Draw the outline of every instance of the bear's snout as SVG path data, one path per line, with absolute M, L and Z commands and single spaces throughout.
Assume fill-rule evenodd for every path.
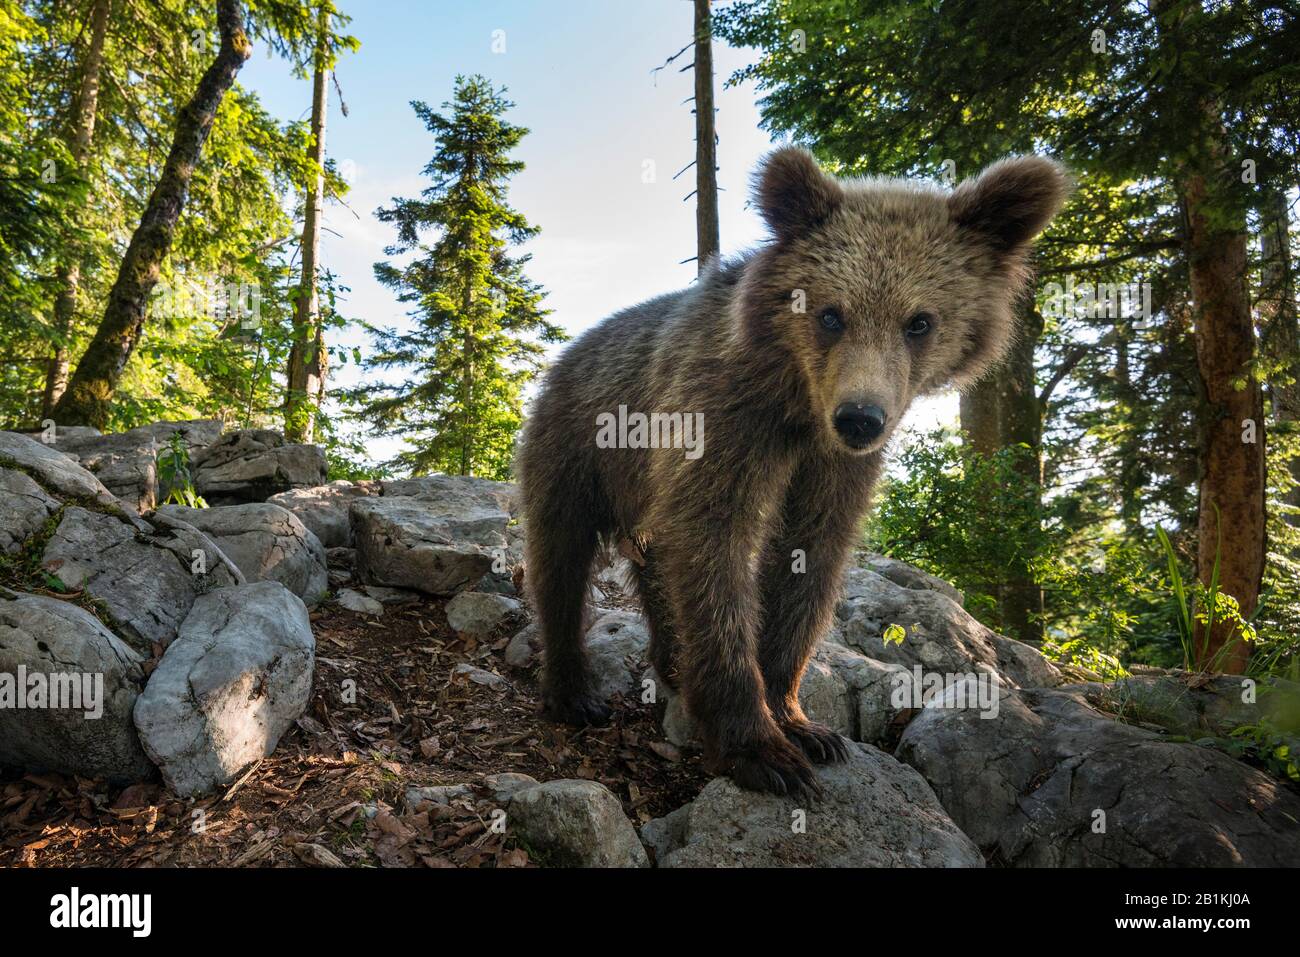
M 833 418 L 834 428 L 849 446 L 856 449 L 862 449 L 872 444 L 883 433 L 886 422 L 886 413 L 878 405 L 849 401 L 840 404 L 836 409 Z

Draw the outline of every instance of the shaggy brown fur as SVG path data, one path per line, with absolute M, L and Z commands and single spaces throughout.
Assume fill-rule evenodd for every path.
M 829 624 L 843 572 L 879 472 L 883 447 L 913 398 L 946 385 L 971 383 L 1000 358 L 1014 335 L 1013 302 L 1026 284 L 1028 244 L 1056 212 L 1068 188 L 1062 168 L 1037 156 L 1004 160 L 952 191 L 888 180 L 838 181 L 822 173 L 805 151 L 784 148 L 769 156 L 756 178 L 756 202 L 774 234 L 770 245 L 707 273 L 690 289 L 659 297 L 611 316 L 579 338 L 552 367 L 527 423 L 519 460 L 528 533 L 527 577 L 545 639 L 545 701 L 552 718 L 575 723 L 600 722 L 609 709 L 592 695 L 581 633 L 589 569 L 602 539 L 630 538 L 645 555 L 637 580 L 652 635 L 651 656 L 660 677 L 683 688 L 712 764 L 744 787 L 783 793 L 817 788 L 810 764 L 842 759 L 846 750 L 839 736 L 806 718 L 798 703 L 798 683 L 808 659 Z M 704 454 L 690 459 L 681 448 L 599 448 L 597 418 L 622 406 L 633 412 L 704 413 Z

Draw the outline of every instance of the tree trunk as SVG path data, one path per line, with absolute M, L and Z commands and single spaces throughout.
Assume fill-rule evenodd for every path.
M 1141 522 L 1141 465 L 1136 431 L 1132 424 L 1137 398 L 1133 384 L 1130 357 L 1131 332 L 1128 318 L 1121 317 L 1116 320 L 1114 328 L 1115 365 L 1114 369 L 1116 398 L 1122 407 L 1121 418 L 1123 431 L 1118 444 L 1118 469 L 1120 500 L 1120 516 L 1127 535 L 1136 539 L 1142 535 Z
M 1220 589 L 1238 600 L 1244 617 L 1254 613 L 1261 585 L 1265 556 L 1265 429 L 1261 389 L 1250 368 L 1255 354 L 1254 330 L 1246 284 L 1247 246 L 1244 217 L 1239 220 L 1217 194 L 1215 150 L 1205 168 L 1186 171 L 1180 184 L 1186 215 L 1186 245 L 1195 318 L 1194 336 L 1203 389 L 1203 402 L 1200 426 L 1200 473 L 1197 570 L 1200 581 L 1208 587 L 1217 561 Z M 1207 642 L 1198 635 L 1196 645 L 1198 667 L 1217 667 L 1229 673 L 1243 673 L 1249 659 L 1249 646 L 1233 637 L 1233 626 L 1216 626 Z
M 96 0 L 90 14 L 90 38 L 82 68 L 81 82 L 78 90 L 69 146 L 74 161 L 84 174 L 94 134 L 110 0 Z M 57 276 L 59 291 L 55 301 L 53 323 L 55 339 L 47 373 L 43 399 L 43 416 L 48 418 L 66 389 L 69 369 L 69 349 L 80 280 L 80 250 L 77 243 L 70 243 L 66 260 L 59 268 Z
M 1285 191 L 1271 191 L 1262 214 L 1261 245 L 1263 265 L 1259 309 L 1262 319 L 1261 349 L 1270 361 L 1269 392 L 1274 420 L 1281 430 L 1294 434 L 1300 427 L 1300 327 L 1297 323 L 1295 278 L 1290 250 L 1289 207 Z M 1285 503 L 1300 510 L 1300 456 L 1289 462 L 1295 484 L 1284 496 Z M 1300 513 L 1287 516 L 1289 524 L 1300 525 Z
M 697 273 L 702 273 L 719 254 L 720 246 L 717 178 L 716 140 L 713 77 L 711 12 L 708 0 L 694 0 L 694 73 L 695 85 Z
M 189 184 L 223 98 L 252 50 L 244 28 L 244 9 L 240 0 L 217 0 L 217 20 L 222 42 L 217 56 L 205 72 L 191 100 L 180 110 L 169 156 L 124 257 L 98 329 L 53 414 L 64 425 L 84 424 L 102 428 L 107 424 L 111 400 L 126 364 L 144 328 L 150 297 L 170 248 Z
M 328 11 L 321 9 L 314 67 L 311 127 L 315 175 L 304 192 L 305 216 L 301 242 L 301 278 L 295 309 L 294 338 L 288 362 L 285 416 L 285 435 L 290 442 L 310 442 L 314 440 L 318 396 L 324 395 L 326 374 L 317 280 L 321 218 L 323 210 L 328 68 Z
M 1024 479 L 1024 492 L 1027 497 L 1024 512 L 1027 522 L 1040 523 L 1042 471 L 1041 451 L 1042 437 L 1042 415 L 1038 396 L 1034 357 L 1035 347 L 1042 333 L 1044 323 L 1032 300 L 1027 297 L 1021 307 L 1020 334 L 1009 355 L 1004 372 L 995 380 L 1000 386 L 1001 445 L 1005 447 L 1024 445 L 1028 450 L 1016 463 Z M 1040 643 L 1043 637 L 1044 595 L 1034 576 L 1034 553 L 1009 556 L 1007 581 L 1002 601 L 1003 624 L 1021 640 Z M 1025 538 L 1035 539 L 1040 528 L 1035 526 Z
M 999 380 L 1006 372 L 1000 367 L 960 395 L 959 405 L 960 425 L 968 438 L 972 449 L 982 455 L 991 455 L 1002 447 L 1001 422 L 1001 385 Z

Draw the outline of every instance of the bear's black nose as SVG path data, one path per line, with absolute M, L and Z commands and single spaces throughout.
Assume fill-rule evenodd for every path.
M 884 429 L 886 418 L 885 412 L 879 407 L 874 405 L 864 405 L 853 402 L 844 402 L 834 412 L 834 427 L 851 447 L 864 448 L 881 435 Z

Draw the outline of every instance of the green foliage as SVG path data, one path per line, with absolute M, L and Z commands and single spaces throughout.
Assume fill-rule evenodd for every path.
M 1095 675 L 1102 681 L 1112 681 L 1129 676 L 1128 672 L 1117 657 L 1106 653 L 1091 645 L 1083 637 L 1059 642 L 1052 639 L 1045 640 L 1041 647 L 1043 654 L 1052 661 L 1083 669 Z
M 1216 547 L 1214 567 L 1209 585 L 1194 580 L 1189 588 L 1180 570 L 1176 551 L 1166 531 L 1157 526 L 1156 533 L 1167 562 L 1169 587 L 1175 603 L 1179 633 L 1183 654 L 1182 669 L 1190 671 L 1203 659 L 1216 623 L 1230 623 L 1232 629 L 1228 638 L 1205 670 L 1215 671 L 1237 641 L 1254 641 L 1257 636 L 1254 626 L 1242 616 L 1238 599 L 1219 590 L 1219 565 L 1222 547 L 1221 540 Z M 1201 632 L 1202 640 L 1198 646 L 1196 638 L 1198 624 L 1204 626 Z
M 1015 562 L 1029 563 L 1049 549 L 1052 535 L 1044 527 L 1034 485 L 1023 478 L 1024 448 L 1007 448 L 988 458 L 975 454 L 944 431 L 936 431 L 907 444 L 885 482 L 884 491 L 870 520 L 868 536 L 875 549 L 949 580 L 965 593 L 967 606 L 977 617 L 996 629 L 1004 626 L 999 614 L 998 595 L 1011 584 L 1009 573 Z
M 146 4 L 110 4 L 93 139 L 83 168 L 71 163 L 68 142 L 74 100 L 86 54 L 91 3 L 73 7 L 50 0 L 0 0 L 0 316 L 0 424 L 33 424 L 41 419 L 41 398 L 52 346 L 65 343 L 75 364 L 102 314 L 120 259 L 157 179 L 180 111 L 217 49 L 214 7 L 163 0 Z M 118 430 L 161 419 L 220 417 L 235 425 L 271 425 L 279 418 L 283 387 L 279 379 L 289 350 L 298 238 L 293 216 L 299 187 L 312 169 L 305 121 L 282 123 L 265 110 L 255 93 L 236 85 L 222 103 L 198 166 L 150 307 L 149 319 L 114 399 L 109 428 Z M 323 48 L 330 59 L 358 45 L 344 30 L 348 21 L 329 0 L 256 0 L 248 5 L 250 35 L 304 71 L 311 69 L 323 15 L 328 37 Z M 71 262 L 79 266 L 80 280 L 72 326 L 65 334 L 53 320 L 59 270 Z M 258 302 L 256 321 L 224 307 L 226 289 Z M 347 189 L 333 168 L 326 171 L 327 193 L 337 198 Z M 49 167 L 56 173 L 49 184 L 40 175 Z M 328 324 L 343 323 L 335 310 Z M 333 305 L 333 289 L 321 295 Z
M 906 628 L 895 623 L 891 623 L 886 627 L 882 633 L 882 640 L 884 644 L 896 644 L 901 645 L 906 637 Z
M 1257 724 L 1245 726 L 1233 731 L 1233 738 L 1241 747 L 1240 756 L 1253 759 L 1261 764 L 1274 774 L 1300 784 L 1300 735 L 1280 731 L 1270 721 L 1264 720 Z
M 390 255 L 418 254 L 403 266 L 383 261 L 374 267 L 377 278 L 413 307 L 411 329 L 397 330 L 367 326 L 375 347 L 364 363 L 369 370 L 405 373 L 402 381 L 367 384 L 351 393 L 361 416 L 380 435 L 401 435 L 409 445 L 390 465 L 418 474 L 436 471 L 504 478 L 510 473 L 515 435 L 522 421 L 522 389 L 540 366 L 542 343 L 563 341 L 563 331 L 548 321 L 541 305 L 544 294 L 524 273 L 529 256 L 511 256 L 510 249 L 538 232 L 507 203 L 507 183 L 524 165 L 508 156 L 528 131 L 502 119 L 512 104 L 484 78 L 457 77 L 454 98 L 438 113 L 419 101 L 411 105 L 437 141 L 437 150 L 423 172 L 432 182 L 416 199 L 395 199 L 392 206 L 378 211 L 378 218 L 395 226 L 398 240 L 385 251 Z M 438 241 L 426 246 L 422 235 L 439 229 Z
M 170 437 L 167 446 L 159 452 L 157 459 L 157 471 L 159 487 L 168 490 L 162 504 L 177 504 L 193 508 L 208 508 L 206 501 L 197 493 L 190 470 L 190 460 L 188 446 L 180 432 L 173 432 Z

